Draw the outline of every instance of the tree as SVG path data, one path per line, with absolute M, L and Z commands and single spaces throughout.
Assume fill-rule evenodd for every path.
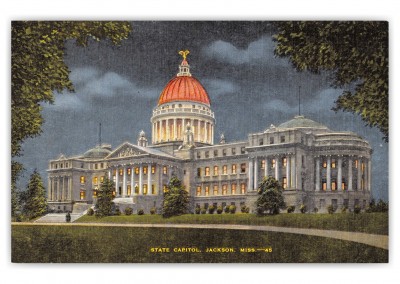
M 293 66 L 299 71 L 307 70 L 317 74 L 324 69 L 332 72 L 332 86 L 346 88 L 336 101 L 333 110 L 337 111 L 341 110 L 354 113 L 361 116 L 362 120 L 370 127 L 377 127 L 383 135 L 384 141 L 388 142 L 389 137 L 388 118 L 388 23 L 375 21 L 349 22 L 345 21 L 337 22 L 314 22 L 277 22 L 278 31 L 274 38 L 277 43 L 275 54 L 280 57 L 288 57 Z
M 40 175 L 36 169 L 35 169 L 31 176 L 28 184 L 26 193 L 24 209 L 29 219 L 32 219 L 44 215 L 47 211 L 47 202 L 45 189 L 43 185 L 42 179 Z
M 115 186 L 114 182 L 109 179 L 105 177 L 97 193 L 96 212 L 96 216 L 99 217 L 109 216 L 112 215 L 113 202 L 111 201 L 115 198 L 113 193 Z
M 169 185 L 168 183 L 167 189 L 164 193 L 163 207 L 162 211 L 162 215 L 164 218 L 168 218 L 172 216 L 177 216 L 188 213 L 189 202 L 189 198 L 188 193 L 185 189 L 180 180 L 174 175 L 170 180 Z
M 65 41 L 74 39 L 78 46 L 87 46 L 90 39 L 98 41 L 107 39 L 116 45 L 128 37 L 131 30 L 130 24 L 126 22 L 89 22 L 67 21 L 52 22 L 14 21 L 11 27 L 11 89 L 12 93 L 11 100 L 11 156 L 16 157 L 22 155 L 21 143 L 27 138 L 36 136 L 40 134 L 43 121 L 41 114 L 42 103 L 54 103 L 53 91 L 62 92 L 63 90 L 74 91 L 73 85 L 69 78 L 70 71 L 64 62 L 65 50 Z M 13 183 L 17 178 L 19 173 L 18 168 L 23 165 L 13 162 L 12 167 Z
M 285 208 L 286 206 L 284 201 L 282 185 L 277 180 L 272 177 L 267 177 L 262 180 L 258 187 L 258 192 L 259 196 L 256 202 L 256 207 L 257 215 L 261 216 L 266 214 L 266 212 L 271 215 L 279 214 L 279 210 Z

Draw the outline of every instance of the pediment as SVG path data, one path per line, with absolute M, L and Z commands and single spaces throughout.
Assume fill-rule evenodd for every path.
M 119 147 L 106 158 L 118 158 L 131 157 L 147 154 L 146 152 L 138 148 L 131 144 L 127 143 L 128 144 L 124 144 Z

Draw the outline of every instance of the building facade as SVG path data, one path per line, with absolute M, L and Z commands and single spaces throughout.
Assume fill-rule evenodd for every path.
M 131 207 L 136 211 L 142 209 L 147 213 L 153 208 L 161 210 L 164 190 L 173 174 L 182 180 L 191 199 L 191 211 L 196 207 L 206 208 L 211 205 L 227 207 L 232 204 L 237 206 L 246 205 L 254 212 L 258 185 L 264 177 L 271 176 L 282 183 L 286 204 L 295 206 L 297 213 L 301 205 L 306 205 L 309 211 L 327 212 L 329 204 L 338 209 L 345 207 L 353 210 L 355 206 L 366 207 L 371 197 L 371 158 L 372 150 L 368 142 L 353 132 L 334 131 L 321 124 L 303 116 L 297 116 L 277 126 L 272 125 L 259 133 L 252 133 L 243 141 L 227 143 L 223 136 L 214 144 L 215 117 L 209 96 L 199 81 L 192 76 L 186 57 L 187 53 L 183 53 L 183 60 L 179 66 L 179 72 L 166 86 L 161 93 L 151 119 L 152 132 L 150 145 L 144 131 L 140 132 L 137 143 L 126 142 L 113 149 L 107 144 L 100 144 L 81 155 L 69 157 L 61 155 L 56 159 L 49 161 L 48 176 L 48 203 L 51 209 L 58 211 L 70 211 L 91 206 L 96 202 L 97 191 L 106 175 L 115 182 L 114 201 L 120 208 Z

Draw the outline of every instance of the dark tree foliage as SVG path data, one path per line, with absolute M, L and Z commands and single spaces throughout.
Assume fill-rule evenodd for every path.
M 115 183 L 106 177 L 105 177 L 97 193 L 97 201 L 95 206 L 96 210 L 96 216 L 98 217 L 111 216 L 113 213 L 113 203 L 112 201 L 114 198 L 113 192 L 115 187 Z
M 122 40 L 127 38 L 131 30 L 130 24 L 126 22 L 89 22 L 67 21 L 52 22 L 36 21 L 14 21 L 11 27 L 11 116 L 11 157 L 22 155 L 21 143 L 27 138 L 34 137 L 40 135 L 43 121 L 41 113 L 43 103 L 54 103 L 53 91 L 61 92 L 64 90 L 75 91 L 69 77 L 70 70 L 64 61 L 65 51 L 65 41 L 74 39 L 78 46 L 86 46 L 90 39 L 98 41 L 107 39 L 114 44 L 119 44 Z M 12 163 L 12 169 L 13 181 L 17 179 L 19 171 L 13 170 L 18 164 Z
M 190 203 L 188 193 L 185 188 L 182 184 L 180 180 L 175 176 L 173 176 L 168 184 L 166 192 L 164 192 L 164 196 L 162 214 L 163 217 L 166 218 L 174 216 L 177 216 L 188 213 L 189 201 Z
M 262 180 L 258 187 L 258 192 L 259 196 L 256 202 L 256 209 L 257 215 L 261 216 L 267 214 L 267 213 L 271 215 L 279 214 L 280 209 L 286 208 L 283 195 L 283 189 L 281 184 L 277 180 L 272 177 L 267 177 Z
M 388 22 L 369 21 L 349 22 L 345 21 L 323 22 L 312 21 L 314 22 L 277 22 L 278 31 L 274 38 L 277 43 L 275 53 L 280 57 L 287 57 L 296 69 L 300 71 L 306 70 L 316 73 L 326 69 L 333 73 L 332 86 L 347 88 L 336 101 L 333 110 L 337 111 L 341 110 L 354 113 L 361 116 L 366 125 L 377 128 L 383 133 L 383 138 L 387 143 L 389 138 L 388 118 Z M 355 85 L 355 90 L 351 89 L 351 85 Z
M 32 219 L 44 215 L 47 211 L 47 202 L 45 189 L 43 185 L 42 179 L 40 175 L 36 169 L 35 169 L 31 176 L 28 184 L 26 193 L 24 198 L 25 200 L 24 211 L 29 219 Z

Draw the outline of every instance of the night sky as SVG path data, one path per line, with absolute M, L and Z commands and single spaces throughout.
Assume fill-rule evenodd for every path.
M 98 141 L 98 124 L 102 122 L 102 141 L 116 147 L 125 141 L 136 142 L 140 129 L 144 130 L 151 140 L 150 117 L 160 94 L 167 82 L 176 75 L 181 58 L 177 51 L 184 49 L 190 49 L 188 59 L 192 75 L 198 79 L 207 90 L 216 119 L 215 142 L 223 132 L 228 142 L 246 140 L 248 133 L 263 131 L 272 124 L 277 125 L 298 115 L 298 90 L 301 86 L 301 114 L 326 125 L 333 130 L 356 132 L 369 141 L 373 149 L 372 164 L 372 189 L 374 198 L 388 200 L 388 145 L 382 141 L 382 136 L 378 129 L 366 127 L 359 117 L 349 113 L 336 113 L 330 109 L 343 90 L 330 87 L 329 73 L 316 75 L 306 72 L 297 72 L 286 59 L 275 58 L 273 52 L 275 45 L 272 39 L 274 28 L 270 22 L 132 22 L 132 35 L 117 48 L 108 42 L 91 42 L 87 48 L 77 47 L 73 41 L 67 43 L 65 60 L 71 71 L 70 77 L 76 89 L 76 93 L 55 94 L 54 105 L 43 104 L 43 115 L 45 120 L 42 136 L 27 140 L 23 146 L 24 156 L 19 159 L 25 166 L 26 170 L 20 186 L 24 188 L 26 180 L 35 168 L 39 170 L 44 180 L 48 180 L 46 172 L 49 159 L 55 159 L 62 153 L 68 156 L 80 154 L 95 146 Z

